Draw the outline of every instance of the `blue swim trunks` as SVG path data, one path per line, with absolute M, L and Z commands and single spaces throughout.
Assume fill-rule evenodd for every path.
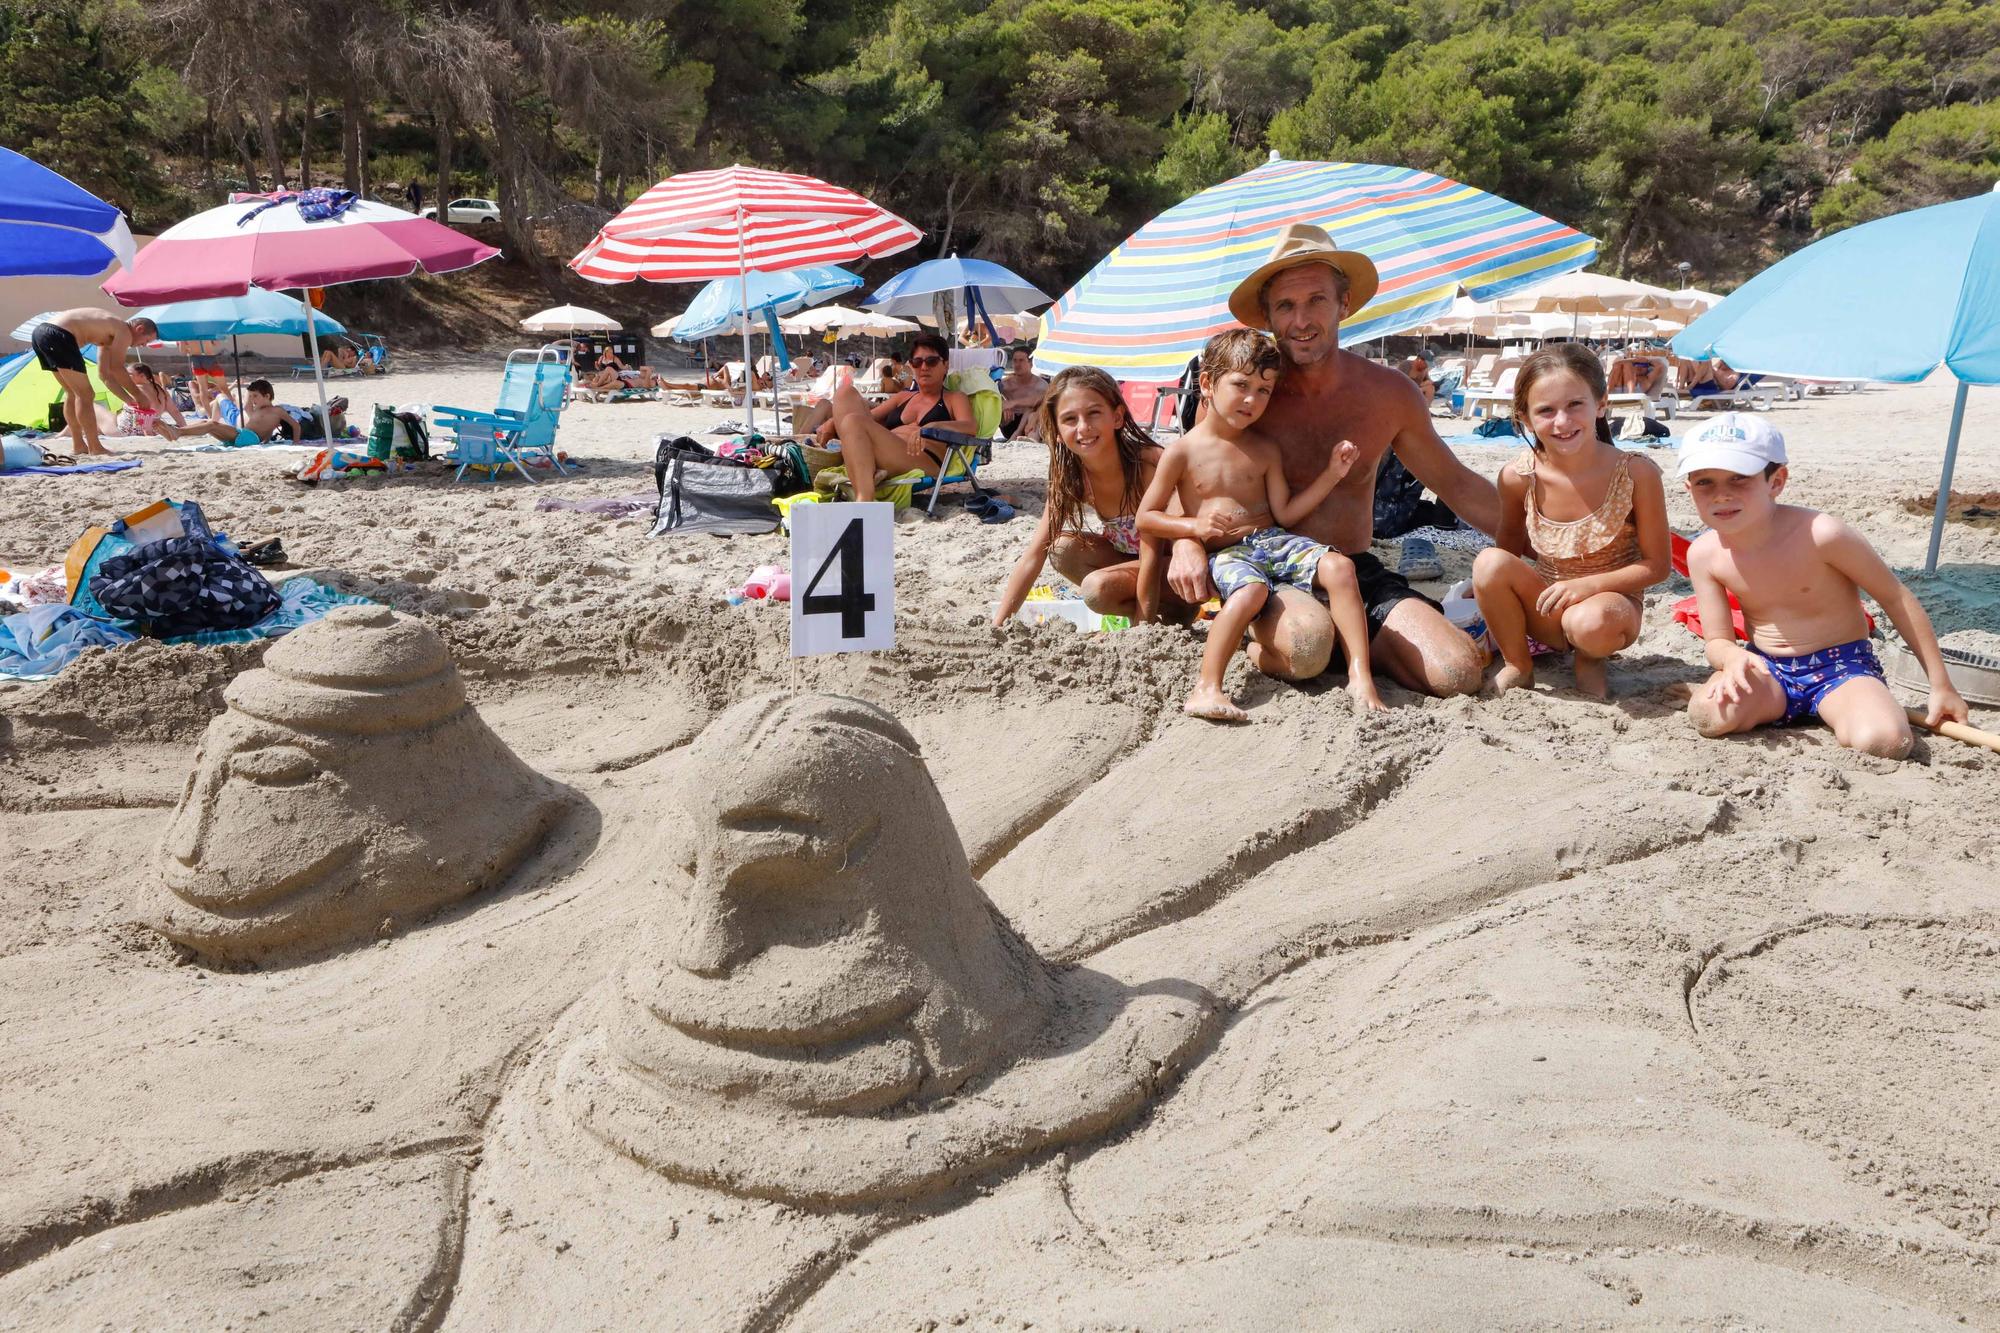
M 1761 658 L 1786 694 L 1786 712 L 1778 725 L 1789 725 L 1809 717 L 1816 717 L 1823 698 L 1848 681 L 1861 678 L 1884 679 L 1884 674 L 1870 641 L 1865 638 L 1797 656 L 1778 658 L 1752 645 L 1748 647 Z
M 1319 562 L 1329 549 L 1323 544 L 1272 525 L 1255 531 L 1238 543 L 1210 555 L 1210 575 L 1218 596 L 1225 602 L 1237 590 L 1257 582 L 1273 588 L 1285 583 L 1311 590 Z

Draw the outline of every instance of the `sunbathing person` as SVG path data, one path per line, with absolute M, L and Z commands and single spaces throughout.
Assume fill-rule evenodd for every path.
M 1403 359 L 1400 368 L 1417 386 L 1427 408 L 1431 405 L 1435 397 L 1436 387 L 1432 379 L 1427 361 L 1421 356 L 1411 356 Z
M 155 371 L 149 366 L 140 363 L 129 369 L 139 396 L 119 412 L 114 423 L 116 434 L 141 436 L 156 434 L 155 424 L 162 415 L 168 416 L 174 425 L 184 424 L 181 413 Z
M 1650 399 L 1656 397 L 1665 383 L 1669 357 L 1643 348 L 1634 348 L 1614 362 L 1609 374 L 1607 385 L 1607 393 L 1640 393 Z
M 864 382 L 869 389 L 886 394 L 902 392 L 913 387 L 914 380 L 900 355 L 892 352 L 875 360 Z
M 1010 372 L 997 382 L 1003 403 L 1002 436 L 1008 438 L 1036 439 L 1041 425 L 1041 406 L 1050 384 L 1033 371 L 1031 350 L 1020 345 L 1010 352 Z
M 245 406 L 239 407 L 226 391 L 202 394 L 199 402 L 210 419 L 177 427 L 160 424 L 156 429 L 170 441 L 203 434 L 231 447 L 246 447 L 286 437 L 296 440 L 319 437 L 317 412 L 310 413 L 313 424 L 309 433 L 290 410 L 275 403 L 275 392 L 269 380 L 257 379 L 245 386 Z M 338 397 L 329 403 L 329 412 L 344 411 L 347 399 Z
M 1081 589 L 1085 605 L 1099 614 L 1136 617 L 1138 605 L 1139 548 L 1137 518 L 1139 505 L 1153 478 L 1162 450 L 1128 414 L 1114 379 L 1096 367 L 1074 367 L 1058 373 L 1037 409 L 1039 437 L 1051 441 L 1047 501 L 1030 541 L 1004 583 L 993 623 L 999 626 L 1018 612 L 1046 563 Z M 1168 591 L 1160 609 L 1165 619 L 1183 624 L 1192 618 L 1195 609 Z
M 321 360 L 323 368 L 327 371 L 347 369 L 359 369 L 359 358 L 356 349 L 349 345 L 330 345 L 321 349 Z
M 1737 387 L 1742 377 L 1718 357 L 1707 361 L 1681 360 L 1676 362 L 1680 383 L 1690 398 L 1703 397 L 1728 392 Z
M 839 384 L 832 397 L 829 418 L 814 434 L 822 446 L 838 439 L 848 476 L 859 500 L 872 500 L 879 480 L 916 468 L 934 477 L 942 463 L 943 451 L 928 447 L 919 431 L 928 426 L 968 434 L 976 428 L 968 396 L 945 388 L 947 349 L 942 337 L 928 331 L 915 336 L 909 363 L 916 375 L 916 388 L 893 396 L 871 409 L 849 383 Z

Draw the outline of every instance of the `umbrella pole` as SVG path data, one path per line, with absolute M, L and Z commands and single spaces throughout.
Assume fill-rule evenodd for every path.
M 743 238 L 744 216 L 739 208 L 738 213 L 739 288 L 742 321 L 744 364 L 744 415 L 745 437 L 755 434 L 754 420 L 755 364 L 751 354 L 751 337 L 747 296 L 747 263 Z
M 1926 574 L 1935 573 L 1950 499 L 1950 489 L 1968 396 L 1968 383 L 1960 379 L 1957 386 L 1937 499 L 1924 570 Z
M 322 426 L 322 438 L 330 446 L 333 441 L 324 378 L 324 369 L 317 340 L 316 321 L 306 288 L 300 287 L 301 306 L 304 310 L 318 396 L 319 414 Z

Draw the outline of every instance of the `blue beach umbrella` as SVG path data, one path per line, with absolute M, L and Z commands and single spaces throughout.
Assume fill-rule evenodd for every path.
M 991 320 L 990 314 L 1017 314 L 1049 304 L 1052 298 L 1010 270 L 988 261 L 953 256 L 920 264 L 889 280 L 863 304 L 868 308 L 886 315 L 913 316 L 931 313 L 931 297 L 940 292 L 963 291 L 968 323 L 976 319 L 984 321 L 994 347 L 1004 342 Z
M 62 275 L 95 276 L 116 262 L 129 265 L 135 256 L 135 243 L 120 211 L 61 176 L 10 149 L 0 148 L 0 276 Z
M 1597 255 L 1596 241 L 1572 228 L 1485 191 L 1428 172 L 1379 164 L 1283 160 L 1272 154 L 1272 160 L 1175 205 L 1127 238 L 1045 313 L 1034 366 L 1045 375 L 1075 365 L 1099 365 L 1118 379 L 1144 383 L 1174 382 L 1211 335 L 1238 326 L 1226 303 L 1235 286 L 1263 263 L 1286 224 L 1309 223 L 1324 227 L 1340 246 L 1366 254 L 1381 275 L 1378 292 L 1340 326 L 1341 343 L 1348 346 L 1418 326 L 1448 311 L 1461 288 L 1479 301 L 1493 300 L 1588 266 Z
M 306 312 L 298 300 L 253 287 L 243 295 L 176 302 L 145 307 L 133 312 L 131 317 L 147 317 L 157 325 L 161 341 L 173 342 L 209 340 L 227 336 L 260 334 L 301 335 L 307 332 Z M 319 336 L 344 334 L 344 326 L 323 312 L 314 311 L 312 321 Z
M 1970 384 L 2000 384 L 2000 184 L 1993 192 L 1972 199 L 1922 208 L 1841 231 L 1807 247 L 1761 273 L 1688 326 L 1671 344 L 1678 355 L 1704 360 L 1718 358 L 1745 372 L 1904 383 L 1920 382 L 1942 366 L 1958 380 L 1924 572 L 1935 572 Z
M 862 285 L 859 275 L 835 265 L 814 265 L 777 272 L 749 271 L 742 279 L 734 276 L 710 280 L 685 311 L 665 328 L 666 335 L 680 341 L 696 341 L 727 332 L 749 332 L 745 318 L 759 320 L 769 333 L 781 368 L 791 368 L 777 321 L 779 317 Z

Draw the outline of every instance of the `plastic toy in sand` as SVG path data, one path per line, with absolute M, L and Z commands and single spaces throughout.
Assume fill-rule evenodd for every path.
M 158 854 L 159 905 L 148 924 L 214 962 L 270 962 L 378 935 L 505 879 L 541 844 L 564 810 L 562 791 L 522 763 L 474 712 L 443 642 L 427 626 L 378 606 L 344 607 L 278 641 L 259 668 L 237 678 L 226 689 L 227 712 L 211 723 Z
M 1215 1030 L 1216 1008 L 1206 995 L 1133 988 L 1099 970 L 1051 968 L 1004 921 L 971 876 L 959 838 L 914 740 L 897 720 L 870 704 L 835 696 L 766 697 L 738 704 L 713 721 L 692 748 L 683 891 L 664 896 L 599 1013 L 561 1058 L 560 1104 L 601 1142 L 671 1178 L 744 1195 L 822 1206 L 853 1206 L 929 1193 L 1047 1147 L 1094 1137 L 1136 1115 Z

